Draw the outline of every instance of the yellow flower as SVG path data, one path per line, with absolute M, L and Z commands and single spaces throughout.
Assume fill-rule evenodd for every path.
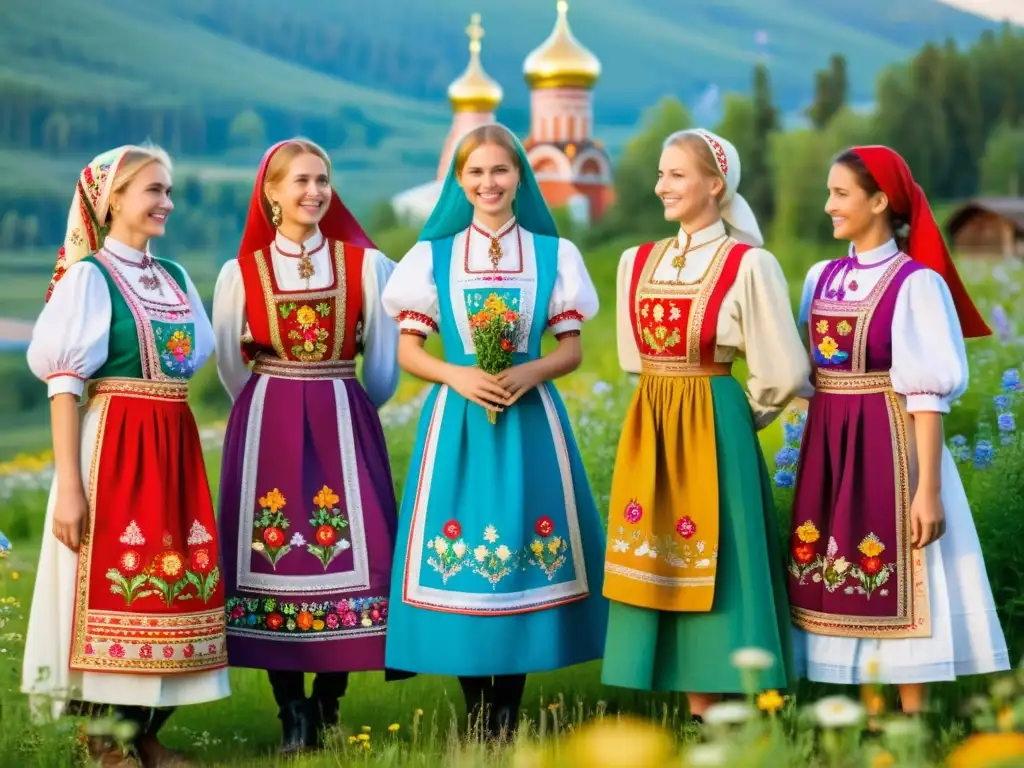
M 852 326 L 845 320 L 838 322 L 836 327 L 837 333 L 842 336 L 845 336 L 852 332 Z
M 583 766 L 590 768 L 642 768 L 667 766 L 671 760 L 677 759 L 674 743 L 671 736 L 655 724 L 639 718 L 624 716 L 616 719 L 608 718 L 598 721 L 593 721 L 576 732 L 566 747 L 565 759 L 559 762 L 560 765 Z
M 757 699 L 757 704 L 759 709 L 773 714 L 781 709 L 784 704 L 784 700 L 777 690 L 772 689 L 764 692 L 759 695 Z
M 392 733 L 397 733 L 400 729 L 400 725 L 397 723 L 393 723 L 388 726 L 388 731 Z
M 324 485 L 313 499 L 314 504 L 323 509 L 331 509 L 340 501 L 339 496 L 334 493 L 328 486 Z
M 868 534 L 857 547 L 866 557 L 878 557 L 885 549 L 885 547 L 874 533 Z
M 1015 720 L 1013 707 L 1006 705 L 1001 709 L 997 715 L 997 724 L 1000 730 L 1005 731 L 1009 731 L 1013 730 Z
M 893 755 L 887 751 L 883 750 L 876 753 L 872 759 L 870 764 L 870 768 L 890 768 L 897 764 Z
M 549 541 L 548 546 L 548 550 L 553 554 L 557 554 L 561 545 L 560 537 L 555 537 Z
M 488 310 L 495 313 L 500 313 L 505 312 L 508 308 L 504 300 L 500 297 L 493 293 L 492 293 L 484 303 L 484 307 Z
M 315 311 L 305 304 L 296 311 L 296 321 L 304 328 L 314 325 L 317 321 L 317 316 Z
M 365 725 L 361 727 L 361 730 L 363 734 L 369 734 L 372 730 L 370 726 L 366 725 Z
M 815 330 L 820 334 L 824 334 L 828 333 L 829 329 L 829 324 L 827 320 L 823 319 L 816 322 Z
M 349 744 L 355 744 L 359 741 L 358 740 L 355 736 L 349 736 L 348 741 Z
M 544 544 L 539 540 L 535 539 L 530 546 L 532 552 L 536 555 L 542 555 L 544 548 Z
M 834 354 L 838 351 L 838 345 L 834 339 L 830 336 L 825 336 L 819 344 L 818 349 L 826 359 L 831 359 Z
M 653 317 L 656 322 L 660 323 L 664 317 L 665 311 L 663 306 L 659 303 L 653 307 Z
M 796 529 L 796 533 L 800 541 L 804 543 L 815 543 L 820 537 L 820 533 L 812 521 L 807 521 Z
M 284 507 L 286 503 L 285 498 L 277 488 L 275 488 L 259 499 L 260 507 L 268 510 L 273 513 Z
M 370 739 L 370 735 L 367 733 L 361 733 L 356 737 L 358 741 L 363 741 L 363 742 L 371 740 Z
M 969 737 L 955 750 L 950 755 L 947 762 L 947 768 L 986 768 L 990 766 L 1007 765 L 1010 758 L 1024 758 L 1024 734 L 1009 732 L 1001 733 L 982 733 Z
M 11 576 L 12 580 L 19 580 L 20 576 L 19 572 L 15 571 L 11 573 Z
M 325 626 L 325 621 L 317 619 L 313 621 L 312 628 L 315 631 L 322 631 Z

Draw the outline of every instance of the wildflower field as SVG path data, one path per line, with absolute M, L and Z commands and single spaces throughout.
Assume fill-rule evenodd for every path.
M 425 676 L 387 684 L 378 673 L 355 674 L 341 706 L 341 722 L 322 753 L 288 760 L 274 756 L 281 731 L 264 673 L 232 669 L 232 698 L 179 710 L 161 733 L 164 742 L 202 765 L 301 766 L 359 765 L 547 768 L 557 766 L 828 766 L 965 766 L 1024 765 L 1024 672 L 935 685 L 930 715 L 914 721 L 891 717 L 896 691 L 868 685 L 861 690 L 802 684 L 792 691 L 761 691 L 757 671 L 770 662 L 758 649 L 744 649 L 733 661 L 747 670 L 750 697 L 724 703 L 709 711 L 702 730 L 686 724 L 686 699 L 677 695 L 649 694 L 601 686 L 599 662 L 530 677 L 524 702 L 524 723 L 512 744 L 498 747 L 477 743 L 467 731 L 460 689 L 455 679 Z M 964 279 L 997 332 L 992 338 L 970 342 L 971 384 L 945 421 L 947 440 L 962 469 L 1012 659 L 1024 653 L 1024 563 L 1018 555 L 1024 536 L 1024 444 L 1015 426 L 1024 415 L 1024 318 L 1018 308 L 1024 296 L 1024 265 L 990 261 L 964 267 Z M 24 453 L 0 465 L 0 737 L 3 765 L 67 767 L 81 751 L 75 720 L 33 725 L 19 688 L 23 641 L 52 466 L 51 456 L 27 445 Z M 604 301 L 600 316 L 586 329 L 584 369 L 558 383 L 572 417 L 599 508 L 606 512 L 620 424 L 635 384 L 617 369 L 614 345 L 614 250 L 589 264 Z M 802 428 L 802 412 L 798 403 L 761 436 L 774 482 L 778 513 L 786 529 Z M 423 387 L 405 379 L 396 399 L 381 411 L 399 493 L 407 470 Z M 224 415 L 199 412 L 215 495 Z M 783 263 L 793 278 L 794 299 L 811 253 L 798 264 Z M 217 379 L 211 363 L 200 375 L 208 381 Z M 869 723 L 881 734 L 868 738 Z

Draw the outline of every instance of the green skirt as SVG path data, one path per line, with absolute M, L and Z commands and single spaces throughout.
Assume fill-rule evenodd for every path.
M 785 568 L 770 481 L 748 403 L 738 382 L 731 377 L 711 377 L 719 478 L 719 549 L 713 610 L 704 613 L 664 612 L 611 601 L 601 682 L 608 685 L 644 690 L 713 693 L 744 693 L 740 671 L 732 665 L 731 655 L 740 648 L 757 647 L 774 655 L 777 664 L 759 675 L 759 688 L 787 689 L 793 679 L 791 624 L 785 577 Z

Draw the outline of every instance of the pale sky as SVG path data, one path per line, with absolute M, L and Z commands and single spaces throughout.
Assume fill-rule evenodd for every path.
M 939 0 L 946 4 L 982 16 L 998 20 L 1008 20 L 1020 24 L 1024 24 L 1024 0 Z

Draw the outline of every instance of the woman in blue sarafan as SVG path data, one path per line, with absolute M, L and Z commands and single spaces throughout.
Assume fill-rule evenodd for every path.
M 604 533 L 567 414 L 552 380 L 576 370 L 581 363 L 580 328 L 598 309 L 597 295 L 577 246 L 560 237 L 519 142 L 504 126 L 488 123 L 467 133 L 458 144 L 440 197 L 415 246 L 403 257 L 382 294 L 384 309 L 400 324 L 399 364 L 411 374 L 434 383 L 422 411 L 401 507 L 392 583 L 386 661 L 390 669 L 458 676 L 469 708 L 487 735 L 497 736 L 516 723 L 527 673 L 552 670 L 600 658 L 608 608 L 602 593 Z M 493 315 L 500 316 L 511 333 L 512 367 L 491 376 L 477 366 L 477 347 Z M 423 348 L 428 335 L 440 332 L 443 360 Z M 558 340 L 554 350 L 542 355 L 541 341 L 546 330 Z

